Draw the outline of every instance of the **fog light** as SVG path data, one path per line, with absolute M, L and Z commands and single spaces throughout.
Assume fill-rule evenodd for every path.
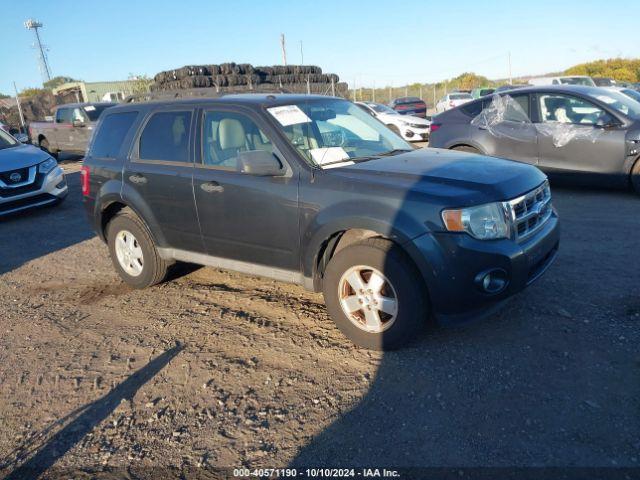
M 495 294 L 502 292 L 508 284 L 508 278 L 506 272 L 501 269 L 494 269 L 482 272 L 477 275 L 475 279 L 475 283 L 484 293 Z
M 67 186 L 66 180 L 63 179 L 61 182 L 56 185 L 57 190 L 58 189 L 61 189 Z
M 405 134 L 407 137 L 412 138 L 414 134 L 415 133 L 410 130 L 407 130 Z

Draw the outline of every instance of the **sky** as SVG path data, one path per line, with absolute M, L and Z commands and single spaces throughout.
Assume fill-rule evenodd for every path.
M 47 47 L 51 74 L 69 76 L 87 81 L 123 80 L 131 74 L 152 76 L 160 71 L 192 64 L 215 64 L 230 61 L 263 65 L 281 64 L 280 34 L 285 33 L 288 64 L 301 64 L 301 44 L 305 64 L 320 65 L 325 72 L 337 73 L 343 81 L 366 87 L 437 81 L 470 71 L 492 78 L 506 78 L 509 74 L 509 52 L 513 77 L 562 70 L 574 64 L 600 58 L 621 57 L 640 57 L 640 0 L 599 0 L 457 1 L 401 0 L 396 2 L 372 0 L 226 0 L 153 0 L 68 1 L 0 0 L 0 93 L 13 93 L 13 80 L 19 88 L 41 86 L 42 80 L 33 43 L 33 33 L 24 28 L 24 20 L 34 18 L 45 24 L 40 34 Z

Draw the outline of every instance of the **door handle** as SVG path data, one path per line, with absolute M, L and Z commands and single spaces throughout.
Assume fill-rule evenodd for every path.
M 218 182 L 212 181 L 201 184 L 200 188 L 204 191 L 208 193 L 214 193 L 218 192 L 219 193 L 224 191 L 224 187 L 219 184 Z
M 129 176 L 129 179 L 132 183 L 142 185 L 140 184 L 145 184 L 147 183 L 147 179 L 143 175 L 137 174 L 133 174 Z

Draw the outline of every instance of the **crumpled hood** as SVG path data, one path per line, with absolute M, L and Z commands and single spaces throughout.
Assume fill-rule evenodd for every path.
M 34 146 L 22 144 L 16 147 L 0 149 L 0 172 L 8 171 L 31 166 L 40 163 L 51 156 L 47 153 Z
M 517 197 L 541 184 L 547 178 L 540 170 L 533 166 L 504 159 L 455 151 L 427 148 L 388 157 L 384 157 L 333 169 L 327 170 L 328 174 L 348 176 L 355 181 L 368 182 L 406 191 L 423 193 L 460 206 L 465 206 L 511 199 Z

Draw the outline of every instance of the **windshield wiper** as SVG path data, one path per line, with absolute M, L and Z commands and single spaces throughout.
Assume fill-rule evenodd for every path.
M 390 156 L 405 152 L 410 152 L 414 150 L 412 149 L 394 149 L 387 152 L 376 155 L 376 157 L 381 157 Z

